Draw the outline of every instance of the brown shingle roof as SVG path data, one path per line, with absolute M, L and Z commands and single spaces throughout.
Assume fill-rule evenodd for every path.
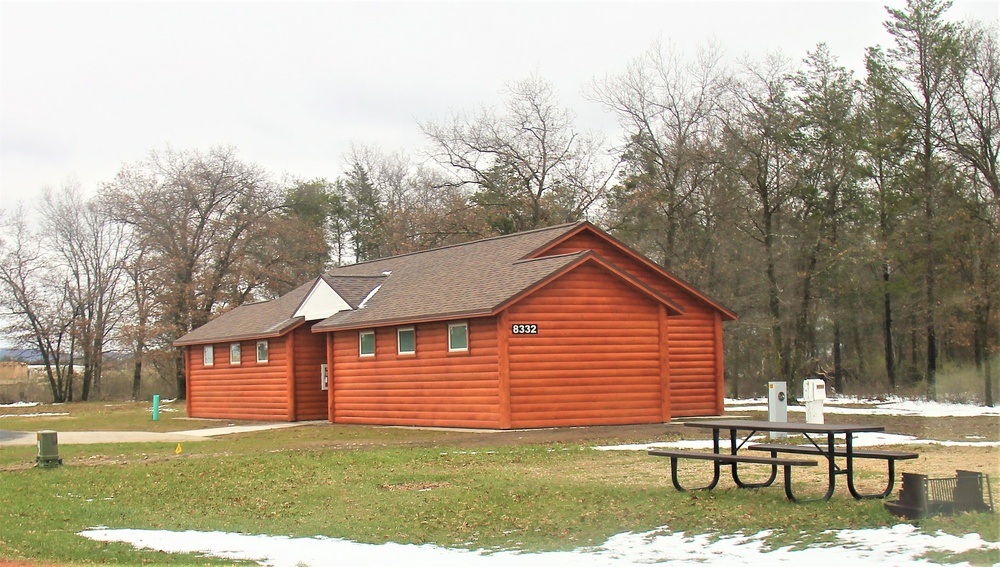
M 274 300 L 243 305 L 220 315 L 206 324 L 191 331 L 174 342 L 174 346 L 180 346 L 256 338 L 265 338 L 279 336 L 302 322 L 302 317 L 292 317 L 311 289 L 315 279 Z
M 382 284 L 387 277 L 386 275 L 370 276 L 363 276 L 333 275 L 331 272 L 320 276 L 343 299 L 353 308 L 357 308 L 367 295 L 376 287 Z
M 328 275 L 333 277 L 351 275 L 386 276 L 377 292 L 370 296 L 364 307 L 339 313 L 313 326 L 314 331 L 364 327 L 393 322 L 427 320 L 489 314 L 502 303 L 564 268 L 579 258 L 581 253 L 520 261 L 529 253 L 579 225 L 568 224 L 372 261 L 334 269 Z
M 321 276 L 354 310 L 339 312 L 311 327 L 317 331 L 371 327 L 380 325 L 489 315 L 536 286 L 584 261 L 596 261 L 667 305 L 672 313 L 684 312 L 680 306 L 628 275 L 620 272 L 591 251 L 531 258 L 536 252 L 578 230 L 588 223 L 572 223 L 387 258 L 336 268 Z M 281 335 L 302 322 L 302 318 L 293 316 L 317 280 L 313 280 L 282 297 L 268 302 L 246 305 L 224 314 L 175 341 L 176 346 Z
M 512 264 L 530 252 L 580 224 L 562 225 L 336 268 L 321 276 L 355 310 L 342 312 L 318 324 L 322 328 L 341 328 L 346 325 L 368 325 L 377 320 L 398 320 L 433 316 L 437 318 L 454 313 L 469 315 L 489 310 L 497 301 L 518 291 L 571 261 L 564 257 L 545 258 L 514 268 Z M 302 318 L 293 316 L 315 283 L 315 279 L 279 298 L 265 302 L 243 305 L 221 315 L 175 341 L 176 346 L 278 336 L 302 322 Z M 379 291 L 372 296 L 363 308 L 357 309 L 371 291 L 381 285 Z

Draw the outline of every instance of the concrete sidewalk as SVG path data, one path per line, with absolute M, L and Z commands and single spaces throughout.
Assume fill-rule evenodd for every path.
M 168 442 L 173 443 L 206 441 L 215 437 L 238 433 L 252 432 L 300 426 L 311 422 L 285 422 L 243 426 L 232 426 L 204 429 L 173 432 L 111 431 L 76 431 L 58 432 L 58 441 L 59 445 L 122 443 Z M 28 432 L 0 430 L 0 447 L 15 446 L 30 446 L 37 444 L 37 432 Z

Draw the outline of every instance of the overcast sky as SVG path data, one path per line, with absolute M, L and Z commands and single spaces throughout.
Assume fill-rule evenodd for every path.
M 734 58 L 743 54 L 759 57 L 774 49 L 797 61 L 820 42 L 826 42 L 842 64 L 860 71 L 865 47 L 892 43 L 883 27 L 886 1 L 847 1 L 473 2 L 65 2 L 0 0 L 0 209 L 9 209 L 20 199 L 31 201 L 44 186 L 58 187 L 74 177 L 88 192 L 113 177 L 123 164 L 142 160 L 152 148 L 207 149 L 216 145 L 234 145 L 242 159 L 261 165 L 278 177 L 335 178 L 345 170 L 343 157 L 351 142 L 411 152 L 424 143 L 416 121 L 442 120 L 452 113 L 498 103 L 504 84 L 534 73 L 553 84 L 563 104 L 576 112 L 578 128 L 616 132 L 614 119 L 582 95 L 588 82 L 618 73 L 658 40 L 690 53 L 713 38 Z M 950 19 L 997 19 L 999 2 L 956 1 Z M 904 0 L 887 0 L 889 5 L 901 7 Z

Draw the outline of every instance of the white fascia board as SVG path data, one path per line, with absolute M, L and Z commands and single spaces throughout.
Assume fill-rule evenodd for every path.
M 306 321 L 326 319 L 336 313 L 353 309 L 350 305 L 332 288 L 321 278 L 318 278 L 316 283 L 294 315 L 296 317 L 302 316 Z

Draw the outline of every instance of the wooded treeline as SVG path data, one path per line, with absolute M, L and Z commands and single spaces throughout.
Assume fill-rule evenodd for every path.
M 821 43 L 797 63 L 780 55 L 730 63 L 715 44 L 690 53 L 658 44 L 630 63 L 625 71 L 587 86 L 590 99 L 618 117 L 622 132 L 617 146 L 580 131 L 548 82 L 534 76 L 508 85 L 503 106 L 456 114 L 444 121 L 420 123 L 428 145 L 413 155 L 356 146 L 340 178 L 282 182 L 225 147 L 205 151 L 159 150 L 124 168 L 89 200 L 73 183 L 47 194 L 35 216 L 8 210 L 0 237 L 0 301 L 7 340 L 42 352 L 55 401 L 86 399 L 101 388 L 104 353 L 125 350 L 134 361 L 133 396 L 137 396 L 146 361 L 184 394 L 184 368 L 172 341 L 218 313 L 246 302 L 276 297 L 335 265 L 583 219 L 590 220 L 737 312 L 741 318 L 725 327 L 727 378 L 731 394 L 759 393 L 768 380 L 798 381 L 807 374 L 827 372 L 837 391 L 850 393 L 854 384 L 887 392 L 921 383 L 928 398 L 936 399 L 939 371 L 946 366 L 976 368 L 981 387 L 969 396 L 994 405 L 991 359 L 997 344 L 997 224 L 1000 219 L 1000 181 L 997 174 L 1000 80 L 996 24 L 951 22 L 945 0 L 910 0 L 904 9 L 888 9 L 885 24 L 893 43 L 868 49 L 863 77 L 857 77 Z

